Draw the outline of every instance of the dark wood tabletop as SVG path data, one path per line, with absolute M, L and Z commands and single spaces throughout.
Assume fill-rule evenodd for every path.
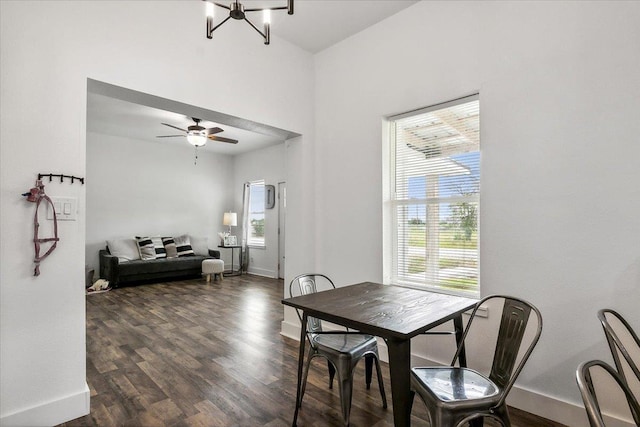
M 304 353 L 307 317 L 314 317 L 383 338 L 387 344 L 394 416 L 394 426 L 399 427 L 409 426 L 411 409 L 410 376 L 411 338 L 450 320 L 454 323 L 457 344 L 460 344 L 462 333 L 462 314 L 475 306 L 478 300 L 394 285 L 364 282 L 357 284 L 282 300 L 283 304 L 303 311 L 298 366 L 298 388 L 296 402 L 299 402 Z M 295 427 L 299 407 L 296 405 L 293 424 Z M 465 359 L 461 352 L 461 365 Z
M 473 307 L 478 300 L 393 285 L 386 285 L 368 282 L 282 300 L 283 304 L 303 310 L 310 316 L 320 318 L 340 325 L 347 326 L 384 338 L 409 339 L 435 326 L 450 320 Z

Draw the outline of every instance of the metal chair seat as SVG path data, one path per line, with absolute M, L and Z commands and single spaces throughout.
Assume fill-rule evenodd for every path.
M 362 334 L 327 333 L 325 334 L 315 334 L 311 336 L 311 345 L 315 346 L 324 351 L 334 351 L 338 353 L 342 353 L 347 352 L 353 356 L 358 355 L 362 356 L 365 352 L 370 351 L 377 347 L 377 343 L 376 338 L 370 335 Z
M 411 382 L 412 400 L 416 393 L 421 397 L 429 413 L 431 425 L 439 427 L 458 427 L 471 423 L 474 427 L 483 425 L 484 418 L 492 418 L 504 426 L 511 426 L 506 401 L 506 397 L 539 339 L 542 328 L 542 318 L 538 309 L 529 303 L 518 298 L 503 296 L 489 296 L 480 301 L 473 310 L 457 350 L 450 366 L 415 368 L 411 369 Z M 493 351 L 491 364 L 481 363 L 480 366 L 491 366 L 490 372 L 483 374 L 463 366 L 456 366 L 465 347 L 465 341 L 472 326 L 478 310 L 485 303 L 493 305 L 500 317 L 499 327 Z M 466 355 L 468 360 L 470 354 L 467 350 Z M 531 333 L 526 333 L 527 329 L 531 329 Z
M 472 369 L 456 367 L 451 368 L 447 367 L 443 368 L 437 367 L 428 368 L 412 368 L 412 379 L 415 387 L 421 387 L 426 390 L 431 399 L 434 404 L 445 404 L 448 402 L 468 401 L 470 405 L 476 405 L 480 399 L 489 404 L 498 402 L 500 398 L 500 389 L 493 381 Z

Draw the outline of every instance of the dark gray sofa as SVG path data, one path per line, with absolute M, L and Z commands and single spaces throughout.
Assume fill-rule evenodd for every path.
M 111 286 L 116 287 L 125 283 L 142 282 L 156 280 L 175 279 L 201 275 L 201 264 L 204 259 L 220 259 L 220 251 L 209 249 L 209 256 L 203 256 L 199 255 L 176 258 L 169 258 L 146 260 L 135 260 L 120 262 L 117 256 L 110 255 L 108 248 L 99 251 L 100 277 L 109 281 Z

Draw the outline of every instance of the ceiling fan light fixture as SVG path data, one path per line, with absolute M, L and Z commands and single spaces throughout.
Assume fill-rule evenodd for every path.
M 264 45 L 270 45 L 270 12 L 273 10 L 287 10 L 288 15 L 293 15 L 294 11 L 294 0 L 287 0 L 287 6 L 264 8 L 257 8 L 245 9 L 243 5 L 237 0 L 235 0 L 228 6 L 215 2 L 204 0 L 206 4 L 206 37 L 212 40 L 212 33 L 230 19 L 243 20 L 245 21 L 264 38 Z M 264 15 L 263 32 L 247 18 L 247 14 L 253 12 L 263 12 Z M 218 24 L 214 26 L 213 22 L 214 16 L 214 5 L 227 10 L 230 15 Z
M 187 141 L 191 144 L 196 147 L 204 146 L 207 142 L 207 138 L 204 132 L 205 131 L 189 131 L 187 135 Z

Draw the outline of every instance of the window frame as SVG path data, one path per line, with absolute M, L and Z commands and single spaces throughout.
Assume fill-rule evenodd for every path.
M 451 196 L 430 198 L 426 195 L 420 200 L 408 196 L 411 172 L 404 176 L 406 193 L 403 198 L 397 198 L 397 147 L 396 122 L 403 119 L 476 101 L 479 103 L 479 93 L 399 114 L 389 116 L 383 119 L 383 249 L 383 279 L 384 283 L 431 290 L 437 292 L 472 297 L 479 297 L 481 288 L 480 277 L 480 209 L 481 147 L 478 128 L 477 190 L 471 195 Z M 475 210 L 475 236 L 476 284 L 466 289 L 456 289 L 434 281 L 427 281 L 428 271 L 426 266 L 423 280 L 407 280 L 409 238 L 408 227 L 410 217 L 409 208 L 404 212 L 405 218 L 403 224 L 399 219 L 401 206 L 416 206 L 416 211 L 422 207 L 426 211 L 431 204 L 447 204 L 449 209 L 452 204 L 471 201 Z M 439 264 L 443 258 L 439 253 L 438 258 L 432 261 Z M 481 120 L 478 103 L 478 127 Z M 428 243 L 425 243 L 425 255 L 429 250 Z M 438 253 L 441 247 L 441 242 L 437 242 Z M 441 267 L 436 267 L 437 278 Z M 440 219 L 435 226 L 440 227 Z M 405 253 L 401 260 L 401 252 Z M 401 264 L 404 271 L 399 270 Z M 425 221 L 425 228 L 429 226 Z M 427 174 L 423 174 L 426 180 Z M 425 213 L 425 219 L 429 214 Z
M 265 182 L 263 178 L 262 180 L 249 181 L 249 195 L 247 217 L 245 224 L 247 231 L 247 246 L 251 248 L 259 248 L 263 249 L 266 248 L 266 210 L 264 202 Z M 254 237 L 252 222 L 255 214 L 262 215 L 262 220 L 264 221 L 263 228 L 263 234 L 262 238 L 258 238 Z M 255 194 L 253 189 L 257 187 L 263 187 L 263 192 L 261 206 L 261 211 L 252 211 L 252 201 Z

